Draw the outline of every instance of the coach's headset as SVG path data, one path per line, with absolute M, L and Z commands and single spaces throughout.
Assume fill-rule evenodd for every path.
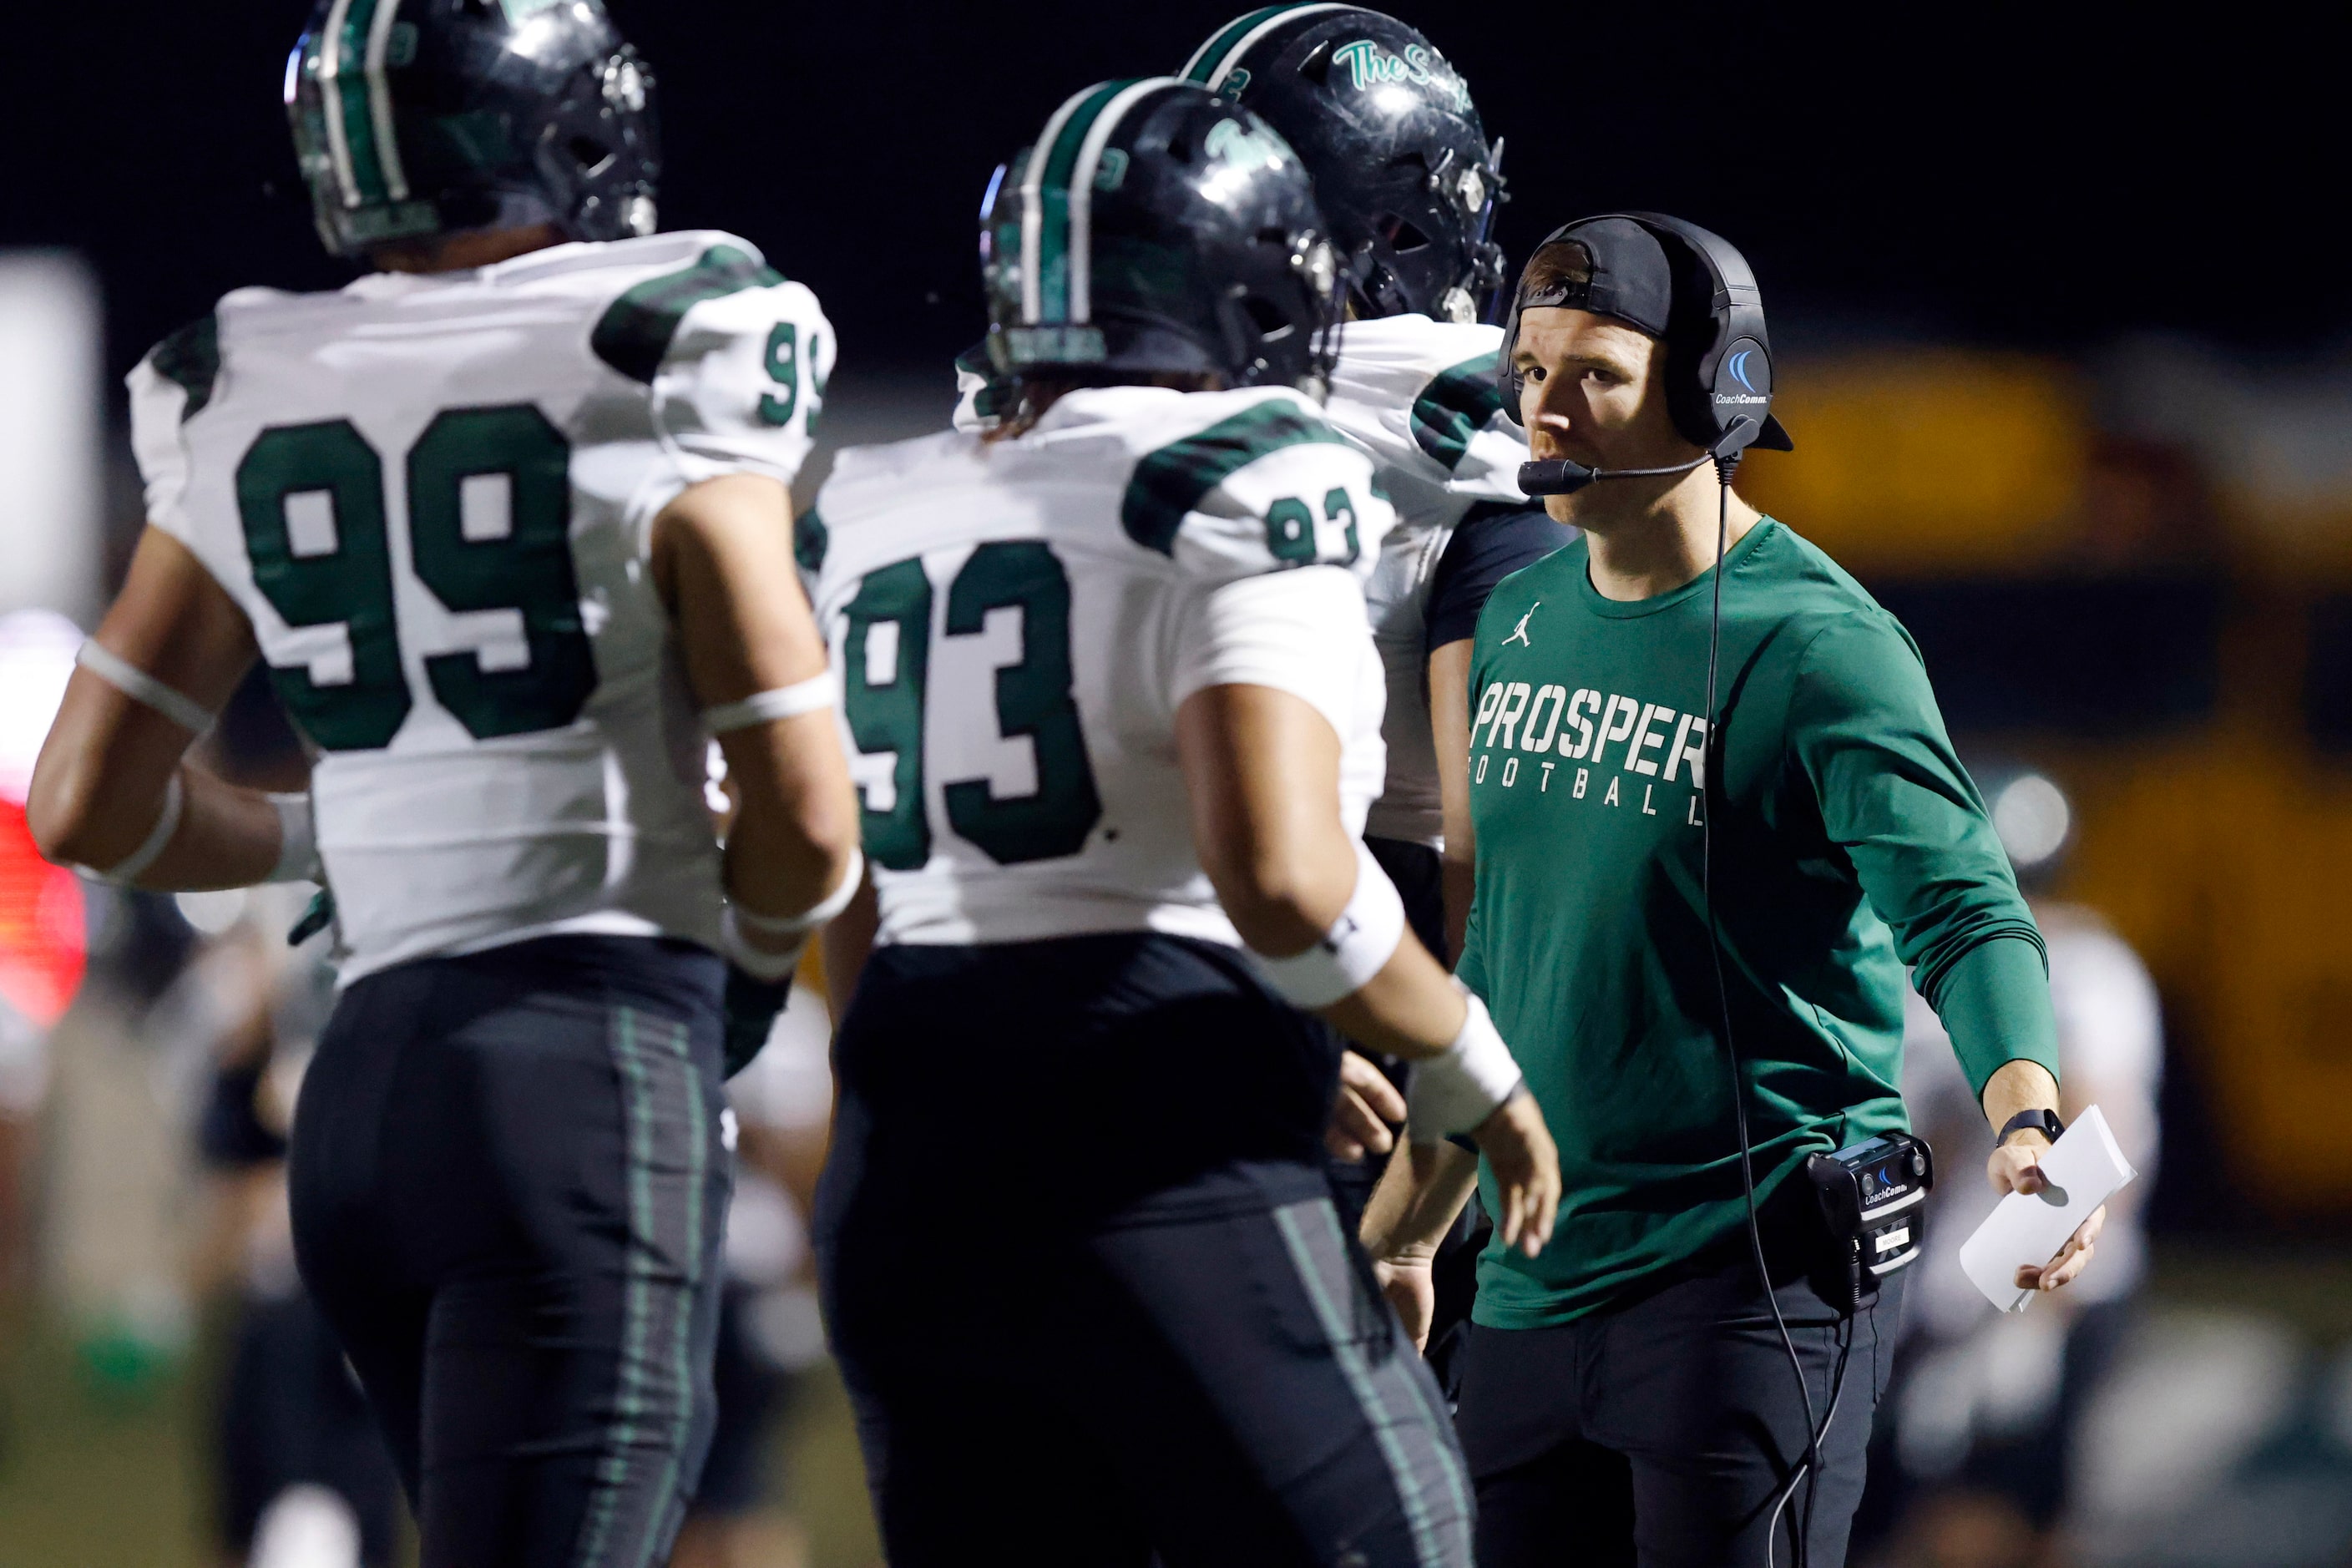
M 1661 240 L 1676 286 L 1682 281 L 1675 253 L 1695 259 L 1709 286 L 1710 331 L 1702 348 L 1669 294 L 1665 333 L 1667 406 L 1677 431 L 1705 451 L 1690 462 L 1657 468 L 1602 470 L 1565 459 L 1529 461 L 1519 469 L 1519 488 L 1530 497 L 1572 494 L 1600 480 L 1682 474 L 1713 461 L 1721 488 L 1706 679 L 1702 885 L 1722 1032 L 1729 1068 L 1752 1258 L 1807 1411 L 1806 1452 L 1778 1491 L 1767 1538 L 1767 1568 L 1771 1568 L 1780 1520 L 1802 1480 L 1820 1472 L 1820 1447 L 1842 1394 L 1847 1355 L 1840 1355 L 1826 1412 L 1818 1412 L 1773 1286 L 1762 1245 L 1745 1081 L 1732 1028 L 1719 932 L 1712 896 L 1713 834 L 1722 756 L 1718 700 L 1723 565 L 1727 544 L 1727 506 L 1733 477 L 1748 447 L 1791 451 L 1794 444 L 1770 411 L 1774 380 L 1760 291 L 1743 255 L 1721 237 L 1681 220 L 1653 213 L 1614 213 L 1581 219 L 1553 231 L 1531 255 L 1576 237 L 1579 230 L 1611 219 L 1633 222 Z M 1514 357 L 1528 291 L 1515 290 L 1499 354 L 1498 385 L 1508 417 L 1521 425 L 1522 377 Z M 1800 1566 L 1808 1560 L 1811 1503 L 1817 1489 L 1811 1486 L 1795 1528 L 1794 1558 Z M 1593 308 L 1571 290 L 1537 304 Z
M 1607 220 L 1631 221 L 1660 238 L 1671 260 L 1677 250 L 1696 260 L 1710 287 L 1711 331 L 1703 349 L 1668 323 L 1666 387 L 1670 415 L 1679 433 L 1706 450 L 1706 456 L 1681 465 L 1655 468 L 1601 470 L 1564 459 L 1528 462 L 1519 471 L 1520 489 L 1530 497 L 1574 493 L 1599 479 L 1685 473 L 1713 458 L 1727 483 L 1747 447 L 1791 451 L 1794 444 L 1770 411 L 1773 384 L 1772 363 L 1759 289 L 1746 258 L 1726 239 L 1696 226 L 1662 214 L 1633 212 L 1598 215 L 1560 226 L 1529 254 L 1536 257 L 1557 243 L 1573 242 L 1579 230 Z M 1513 423 L 1523 423 L 1520 404 L 1523 379 L 1514 359 L 1525 300 L 1524 287 L 1515 290 L 1504 333 L 1497 377 L 1505 411 Z

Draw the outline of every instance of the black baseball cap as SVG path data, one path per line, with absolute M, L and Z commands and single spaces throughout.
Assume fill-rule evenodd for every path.
M 1608 217 L 1580 225 L 1539 250 L 1528 265 L 1530 272 L 1546 251 L 1571 247 L 1582 253 L 1590 274 L 1587 279 L 1556 279 L 1541 287 L 1521 292 L 1518 309 L 1576 308 L 1617 318 L 1656 338 L 1666 339 L 1672 323 L 1675 297 L 1674 268 L 1664 246 L 1651 231 L 1630 218 Z

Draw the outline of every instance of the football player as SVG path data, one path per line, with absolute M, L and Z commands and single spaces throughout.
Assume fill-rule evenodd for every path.
M 1516 475 L 1528 456 L 1525 435 L 1504 416 L 1496 383 L 1500 330 L 1481 321 L 1504 279 L 1503 257 L 1488 237 L 1503 191 L 1500 142 L 1490 145 L 1466 84 L 1423 35 L 1384 13 L 1343 4 L 1295 4 L 1250 11 L 1217 31 L 1192 56 L 1181 75 L 1256 112 L 1284 136 L 1307 165 L 1341 258 L 1348 314 L 1325 411 L 1333 426 L 1370 458 L 1398 515 L 1365 590 L 1387 685 L 1387 779 L 1367 818 L 1368 842 L 1403 895 L 1416 933 L 1443 960 L 1458 953 L 1474 879 L 1475 846 L 1468 808 L 1468 663 L 1476 620 L 1496 583 L 1576 537 L 1521 495 Z M 1394 1101 L 1368 1066 L 1350 1057 L 1335 1115 L 1336 1177 L 1351 1209 L 1361 1210 L 1378 1167 L 1349 1153 L 1388 1152 Z M 1469 1270 L 1449 1269 L 1444 1300 L 1437 1303 L 1430 1258 L 1407 1262 L 1380 1265 L 1389 1289 L 1422 1300 L 1415 1316 L 1437 1346 L 1468 1312 Z
M 1467 652 L 1477 616 L 1496 582 L 1574 538 L 1520 494 L 1516 475 L 1528 455 L 1524 435 L 1503 416 L 1496 378 L 1501 330 L 1481 321 L 1503 279 L 1503 257 L 1488 237 L 1502 192 L 1499 142 L 1490 147 L 1466 84 L 1422 33 L 1380 12 L 1339 4 L 1298 4 L 1251 11 L 1218 31 L 1194 53 L 1181 75 L 1258 113 L 1289 142 L 1307 167 L 1342 263 L 1349 325 L 1341 334 L 1325 413 L 1340 433 L 1371 457 L 1399 517 L 1366 589 L 1389 690 L 1387 776 L 1367 827 L 1433 951 L 1458 949 L 1474 865 L 1466 805 Z
M 1514 1244 L 1538 1246 L 1558 1195 L 1549 1133 L 1528 1115 L 1508 1049 L 1407 928 L 1396 889 L 1357 838 L 1381 777 L 1382 684 L 1359 590 L 1392 521 L 1370 458 L 1339 437 L 1318 405 L 1338 308 L 1337 264 L 1297 157 L 1255 114 L 1168 77 L 1101 85 L 1069 99 L 991 190 L 982 232 L 992 360 L 1011 400 L 993 426 L 843 454 L 810 531 L 820 621 L 837 654 L 876 891 L 828 942 L 828 974 L 856 988 L 836 1045 L 840 1108 L 815 1227 L 832 1332 L 854 1396 L 890 1561 L 912 1568 L 1007 1551 L 1040 1564 L 1466 1564 L 1470 1516 L 1445 1410 L 1335 1212 L 1318 1154 L 1339 1050 L 1307 1008 L 1378 1048 L 1416 1059 L 1410 1122 L 1417 1138 L 1470 1133 L 1514 1172 L 1503 1226 Z
M 426 1568 L 662 1563 L 707 1447 L 727 1167 L 721 1131 L 723 1051 L 764 1037 L 800 947 L 859 877 L 854 799 L 831 713 L 835 686 L 794 574 L 788 495 L 834 355 L 817 301 L 724 234 L 656 235 L 653 79 L 593 0 L 556 5 L 457 0 L 323 0 L 288 66 L 286 105 L 326 247 L 373 269 L 338 293 L 236 292 L 150 355 L 131 379 L 149 520 L 126 584 L 82 658 L 38 769 L 30 814 L 46 852 L 144 889 L 197 889 L 322 877 L 333 893 L 341 994 L 304 1085 L 291 1134 L 292 1205 L 300 1268 L 362 1380 L 419 1515 Z M 182 759 L 257 654 L 315 756 L 309 795 L 274 797 L 232 788 Z M 715 734 L 744 801 L 722 856 L 704 811 L 705 751 Z

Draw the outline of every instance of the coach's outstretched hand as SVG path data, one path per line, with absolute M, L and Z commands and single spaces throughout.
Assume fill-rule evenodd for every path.
M 1562 1189 L 1555 1144 L 1532 1095 L 1522 1086 L 1470 1135 L 1495 1173 L 1503 1211 L 1495 1217 L 1507 1247 L 1516 1247 L 1531 1258 L 1540 1254 L 1551 1237 Z

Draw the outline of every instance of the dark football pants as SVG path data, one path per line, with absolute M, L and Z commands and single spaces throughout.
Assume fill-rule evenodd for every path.
M 1468 1568 L 1472 1518 L 1467 1479 L 1437 1392 L 1337 1215 L 1318 1159 L 1337 1065 L 1330 1037 L 1270 994 L 1241 952 L 1168 937 L 1117 934 L 971 950 L 881 948 L 871 960 L 835 1046 L 841 1100 L 814 1229 L 834 1344 L 854 1402 L 891 1568 L 1013 1562 L 1035 1568 Z
M 1774 1505 L 1805 1452 L 1807 1415 L 1744 1237 L 1637 1302 L 1550 1329 L 1472 1328 L 1466 1348 L 1456 1421 L 1478 1497 L 1477 1562 L 1490 1568 L 1764 1568 L 1769 1533 L 1777 1563 L 1789 1568 L 1809 1489 L 1801 1481 L 1774 1527 Z M 1818 1420 L 1828 1409 L 1841 1345 L 1850 1345 L 1843 1387 L 1822 1447 L 1822 1471 L 1808 1538 L 1810 1568 L 1843 1568 L 1853 1518 L 1861 1499 L 1874 1406 L 1885 1392 L 1906 1275 L 1895 1274 L 1851 1320 L 1841 1320 L 1801 1274 L 1776 1289 Z
M 1057 1258 L 1031 1258 L 996 1279 L 930 1279 L 861 1260 L 855 1237 L 827 1248 L 833 1312 L 890 1563 L 898 1568 L 1003 1561 L 1058 1568 L 1469 1568 L 1472 1499 L 1439 1394 L 1344 1236 L 1318 1171 L 1295 1166 L 1231 1172 L 1140 1205 Z
M 639 1568 L 665 1563 L 709 1442 L 719 1247 L 731 1180 L 720 1133 L 720 960 L 688 944 L 621 938 L 561 936 L 466 957 L 415 962 L 360 981 L 341 997 L 305 1080 L 293 1132 L 289 1182 L 301 1272 L 359 1373 L 420 1520 L 423 1568 Z

